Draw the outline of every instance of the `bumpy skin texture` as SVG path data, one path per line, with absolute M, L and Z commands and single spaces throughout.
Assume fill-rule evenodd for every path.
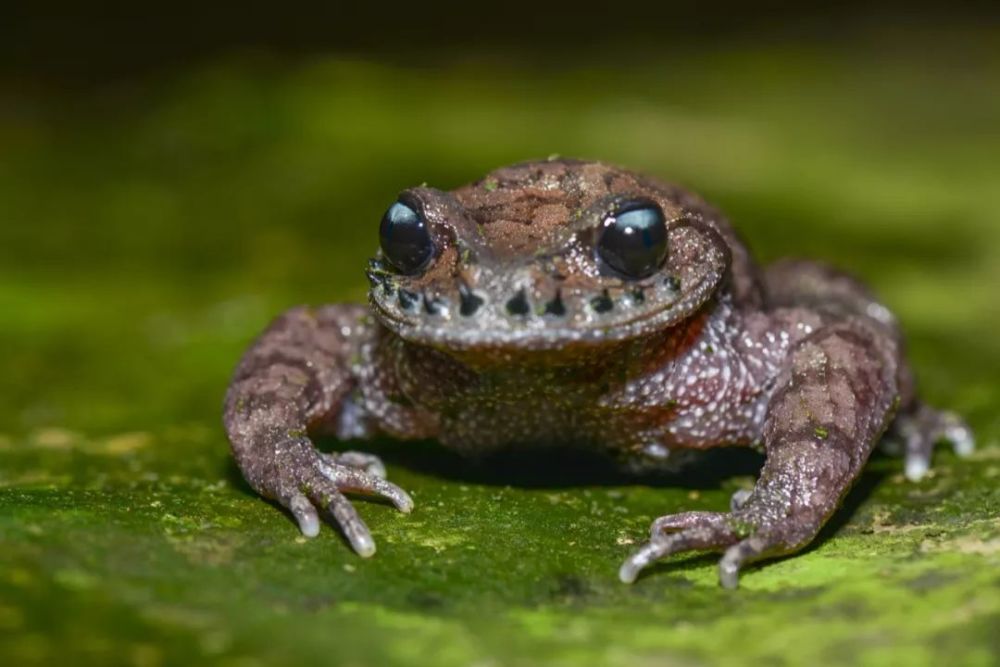
M 506 167 L 451 193 L 420 186 L 400 196 L 427 221 L 436 251 L 428 266 L 414 275 L 401 275 L 378 254 L 369 264 L 370 308 L 348 305 L 293 309 L 276 320 L 244 355 L 226 398 L 224 421 L 239 466 L 254 490 L 290 509 L 307 537 L 320 530 L 316 507 L 328 509 L 356 551 L 363 556 L 374 554 L 375 542 L 343 493 L 370 493 L 386 497 L 405 513 L 413 504 L 405 492 L 384 479 L 385 470 L 378 458 L 357 452 L 320 454 L 308 435 L 326 431 L 346 440 L 384 434 L 400 438 L 433 438 L 456 450 L 477 455 L 513 444 L 541 446 L 566 443 L 605 449 L 633 469 L 674 465 L 693 452 L 720 445 L 763 446 L 767 460 L 752 492 L 735 494 L 729 512 L 690 512 L 660 517 L 652 526 L 650 541 L 622 564 L 619 577 L 629 583 L 653 561 L 686 550 L 721 550 L 720 582 L 734 588 L 744 564 L 797 551 L 810 542 L 840 503 L 883 434 L 890 428 L 905 447 L 907 475 L 917 479 L 927 470 L 934 442 L 947 437 L 961 454 L 972 450 L 971 433 L 956 416 L 935 411 L 916 400 L 894 316 L 854 279 L 811 262 L 780 262 L 761 271 L 721 214 L 683 189 L 600 163 L 554 160 Z M 619 201 L 636 196 L 657 203 L 667 221 L 668 253 L 661 267 L 648 277 L 630 281 L 608 270 L 594 253 L 598 226 Z

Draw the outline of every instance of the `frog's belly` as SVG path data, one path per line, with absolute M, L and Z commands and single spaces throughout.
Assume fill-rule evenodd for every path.
M 518 405 L 493 404 L 475 409 L 468 409 L 442 420 L 438 438 L 445 446 L 458 451 L 473 454 L 483 454 L 509 447 L 581 446 L 585 447 L 606 446 L 611 443 L 604 442 L 604 435 L 597 427 L 597 414 L 581 406 L 562 408 L 550 405 L 547 409 L 534 409 Z
M 439 438 L 443 445 L 455 450 L 472 454 L 486 453 L 512 446 L 576 446 L 608 450 L 639 459 L 665 459 L 681 450 L 699 450 L 718 446 L 750 444 L 759 440 L 765 401 L 761 398 L 744 404 L 720 406 L 713 410 L 701 404 L 693 404 L 627 409 L 610 409 L 594 404 L 559 405 L 555 400 L 536 408 L 513 403 L 492 402 L 463 410 L 451 417 L 442 420 Z

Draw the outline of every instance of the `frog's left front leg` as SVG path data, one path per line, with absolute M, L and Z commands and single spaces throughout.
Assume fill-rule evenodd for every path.
M 620 579 L 630 584 L 647 565 L 668 555 L 691 550 L 725 551 L 719 566 L 720 583 L 727 588 L 737 587 L 740 569 L 749 562 L 795 552 L 810 542 L 829 518 L 859 474 L 872 449 L 891 419 L 897 399 L 898 352 L 894 341 L 868 325 L 854 321 L 823 327 L 796 344 L 771 400 L 763 428 L 767 459 L 752 493 L 735 498 L 730 513 L 690 512 L 662 517 L 653 523 L 651 541 L 625 561 L 620 570 Z
M 350 356 L 362 337 L 368 334 L 362 321 L 363 308 L 347 305 L 331 305 L 319 309 L 295 308 L 280 316 L 244 354 L 228 390 L 224 412 L 224 424 L 238 464 L 247 482 L 260 494 L 279 503 L 293 514 L 304 536 L 315 537 L 320 528 L 318 509 L 327 509 L 358 555 L 371 556 L 376 546 L 369 530 L 345 494 L 356 493 L 381 496 L 391 501 L 400 511 L 409 512 L 413 504 L 407 492 L 385 479 L 385 467 L 376 456 L 359 452 L 322 453 L 313 445 L 309 434 L 344 420 L 349 393 L 360 383 L 351 367 Z

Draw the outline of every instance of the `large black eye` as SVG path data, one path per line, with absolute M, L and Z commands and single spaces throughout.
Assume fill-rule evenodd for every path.
M 667 256 L 667 235 L 665 219 L 661 208 L 650 202 L 635 202 L 622 206 L 605 217 L 601 224 L 597 244 L 597 253 L 606 265 L 626 278 L 637 279 L 649 276 L 657 270 Z
M 380 225 L 380 243 L 382 251 L 391 264 L 403 273 L 414 274 L 426 266 L 434 251 L 433 243 L 426 223 L 420 214 L 409 206 L 401 202 L 396 202 L 385 212 Z

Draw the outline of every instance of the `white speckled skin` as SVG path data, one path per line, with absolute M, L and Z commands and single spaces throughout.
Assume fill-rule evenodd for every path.
M 315 505 L 328 506 L 358 554 L 374 554 L 374 540 L 342 493 L 348 491 L 384 494 L 405 512 L 413 505 L 405 492 L 385 480 L 380 461 L 359 453 L 320 455 L 307 436 L 323 429 L 351 439 L 382 433 L 401 438 L 436 438 L 445 445 L 474 455 L 509 445 L 573 444 L 607 449 L 633 468 L 669 465 L 681 454 L 720 445 L 762 445 L 768 457 L 754 491 L 735 500 L 730 512 L 683 513 L 657 519 L 649 542 L 626 561 L 619 574 L 628 583 L 653 560 L 685 550 L 720 550 L 720 582 L 732 588 L 744 563 L 799 550 L 812 539 L 839 504 L 892 419 L 906 444 L 908 474 L 926 471 L 935 439 L 949 436 L 961 452 L 972 448 L 971 433 L 956 417 L 932 410 L 915 399 L 893 315 L 853 279 L 817 264 L 785 261 L 759 274 L 743 244 L 718 212 L 683 190 L 604 164 L 560 160 L 507 167 L 451 193 L 420 187 L 400 196 L 428 222 L 436 249 L 433 261 L 416 275 L 401 275 L 378 256 L 369 264 L 371 314 L 351 304 L 288 311 L 244 355 L 226 398 L 225 423 L 238 463 L 253 488 L 291 509 L 306 536 L 319 531 Z M 669 252 L 663 266 L 651 276 L 631 281 L 608 271 L 594 254 L 595 228 L 624 197 L 655 201 L 667 221 Z

